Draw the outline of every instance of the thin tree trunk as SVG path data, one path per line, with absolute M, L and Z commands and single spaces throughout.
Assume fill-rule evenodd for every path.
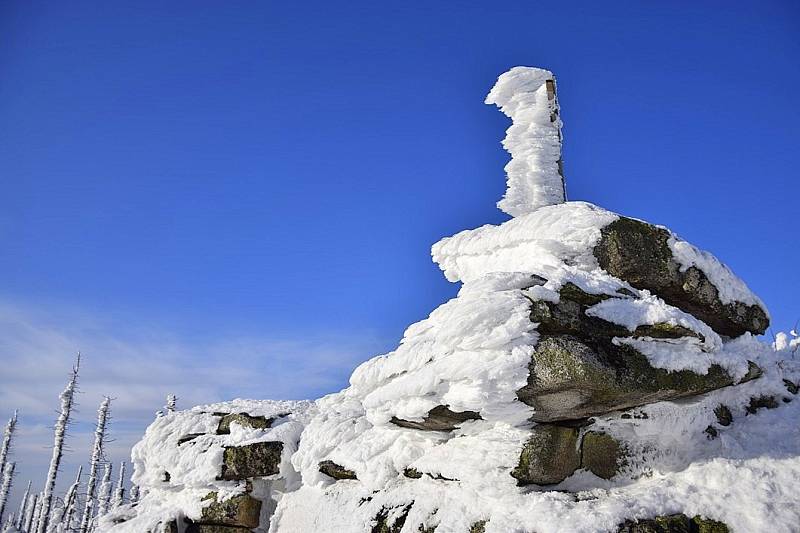
M 99 407 L 95 438 L 91 460 L 89 477 L 87 483 L 87 490 L 85 506 L 79 529 L 79 533 L 88 533 L 95 501 L 95 487 L 97 483 L 97 473 L 98 467 L 103 457 L 103 447 L 105 435 L 106 424 L 111 400 L 109 397 L 105 397 Z
M 34 509 L 33 516 L 33 522 L 29 531 L 31 532 L 38 531 L 39 525 L 40 525 L 43 505 L 43 493 L 39 492 Z
M 33 530 L 30 528 L 32 528 L 38 506 L 39 493 L 29 496 L 30 500 L 28 504 L 28 509 L 26 513 L 23 530 L 27 533 Z
M 71 377 L 65 389 L 60 395 L 61 409 L 54 428 L 54 447 L 46 483 L 40 500 L 41 506 L 41 512 L 38 517 L 37 533 L 45 533 L 47 529 L 55 485 L 59 467 L 63 454 L 64 441 L 69 423 L 77 381 L 80 362 L 80 354 L 78 354 L 76 363 L 73 367 Z
M 112 509 L 115 509 L 124 504 L 124 491 L 125 493 L 124 485 L 125 477 L 126 463 L 123 461 L 120 466 L 120 471 L 117 485 L 112 504 Z
M 25 519 L 25 515 L 27 510 L 28 501 L 32 484 L 32 480 L 31 482 L 30 479 L 26 490 L 23 496 L 21 501 L 16 524 L 16 529 L 21 530 Z
M 6 425 L 3 437 L 2 444 L 0 444 L 0 473 L 4 472 L 8 455 L 10 448 L 12 436 L 17 422 L 17 411 L 14 411 L 14 413 Z
M 0 524 L 2 520 L 12 482 L 14 472 L 16 463 L 12 462 L 6 465 L 2 476 L 2 483 L 0 483 Z
M 72 522 L 77 504 L 77 494 L 80 483 L 80 479 L 82 474 L 82 465 L 80 465 L 78 471 L 75 481 L 70 487 L 67 492 L 64 499 L 64 505 L 62 511 L 55 529 L 51 528 L 51 530 L 58 531 L 59 525 L 61 530 L 68 531 L 72 529 Z
M 103 515 L 108 511 L 112 496 L 112 484 L 111 479 L 113 464 L 111 463 L 106 463 L 104 467 L 104 473 L 98 493 L 98 510 L 97 515 L 98 517 Z

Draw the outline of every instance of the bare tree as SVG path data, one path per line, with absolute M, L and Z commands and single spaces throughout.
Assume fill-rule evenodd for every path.
M 112 505 L 112 509 L 116 509 L 124 503 L 124 494 L 125 490 L 124 487 L 126 464 L 123 460 L 120 466 L 120 471 L 117 486 L 115 491 L 113 500 Z
M 75 481 L 69 488 L 65 496 L 62 511 L 58 521 L 62 531 L 72 531 L 72 522 L 77 505 L 77 495 L 82 473 L 82 465 L 79 465 L 78 472 Z
M 95 432 L 95 439 L 91 459 L 89 476 L 87 483 L 86 499 L 84 510 L 79 529 L 79 533 L 87 533 L 91 522 L 95 500 L 95 489 L 97 482 L 97 473 L 98 467 L 103 458 L 103 449 L 105 438 L 106 425 L 110 408 L 111 398 L 105 396 L 98 410 L 98 417 Z M 45 533 L 41 531 L 38 533 Z
M 26 491 L 23 495 L 20 505 L 17 518 L 16 527 L 19 530 L 21 530 L 23 526 L 29 500 L 32 483 L 33 482 L 29 480 Z
M 29 496 L 28 510 L 27 510 L 23 526 L 25 527 L 21 528 L 26 532 L 31 532 L 34 524 L 37 511 L 39 507 L 39 493 Z
M 33 516 L 33 520 L 31 526 L 27 531 L 32 532 L 38 531 L 39 526 L 41 522 L 43 503 L 44 498 L 42 492 L 40 492 L 36 500 L 36 504 L 34 508 Z
M 2 519 L 11 486 L 16 463 L 12 462 L 6 465 L 2 473 L 2 482 L 0 482 L 0 523 L 2 523 Z
M 17 411 L 15 410 L 12 416 L 9 420 L 5 428 L 2 443 L 0 446 L 0 473 L 4 472 L 8 455 L 11 445 L 12 436 L 16 426 L 17 420 Z
M 97 515 L 98 517 L 103 515 L 108 511 L 112 496 L 112 484 L 111 479 L 113 464 L 111 463 L 106 463 L 104 467 L 104 474 L 98 493 L 98 510 Z
M 177 396 L 173 394 L 169 394 L 167 397 L 167 403 L 165 407 L 168 413 L 169 412 L 174 412 L 176 409 Z
M 129 502 L 130 504 L 134 504 L 138 502 L 140 495 L 140 490 L 138 486 L 136 485 L 132 485 L 130 490 L 129 497 Z
M 76 389 L 80 362 L 80 354 L 78 354 L 76 362 L 73 367 L 70 379 L 65 389 L 60 395 L 61 407 L 54 429 L 54 445 L 52 457 L 44 490 L 39 500 L 41 511 L 37 518 L 36 533 L 45 533 L 47 529 L 57 474 L 63 454 L 64 441 L 69 423 L 74 400 L 74 394 Z

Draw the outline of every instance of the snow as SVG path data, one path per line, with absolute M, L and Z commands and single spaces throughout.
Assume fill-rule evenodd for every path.
M 132 482 L 141 488 L 142 493 L 136 505 L 123 505 L 106 514 L 100 522 L 100 531 L 112 531 L 116 533 L 139 533 L 155 529 L 158 524 L 185 516 L 195 519 L 199 518 L 203 508 L 209 501 L 201 502 L 202 498 L 215 490 L 222 501 L 245 490 L 241 482 L 218 480 L 223 460 L 224 446 L 237 446 L 266 441 L 280 441 L 284 445 L 279 477 L 286 481 L 286 490 L 296 489 L 300 482 L 299 476 L 293 469 L 290 458 L 295 451 L 303 428 L 316 409 L 311 401 L 264 401 L 235 399 L 234 401 L 198 406 L 186 411 L 168 411 L 154 420 L 142 439 L 132 450 L 133 473 Z M 215 435 L 221 418 L 220 413 L 246 413 L 252 416 L 278 417 L 271 428 L 263 429 L 248 428 L 233 421 L 229 435 Z M 203 434 L 180 444 L 180 439 L 195 434 Z M 125 522 L 112 527 L 113 520 L 127 518 Z
M 725 304 L 737 301 L 750 305 L 758 305 L 767 312 L 767 308 L 763 303 L 747 286 L 744 281 L 737 277 L 730 268 L 722 263 L 710 253 L 699 249 L 673 234 L 668 240 L 668 244 L 675 258 L 682 266 L 681 271 L 684 271 L 693 266 L 701 270 L 718 289 L 720 300 Z
M 566 202 L 558 166 L 561 142 L 557 100 L 548 98 L 549 71 L 518 67 L 501 76 L 487 98 L 513 120 L 503 144 L 511 154 L 506 197 L 497 205 L 515 218 L 498 225 L 487 225 L 442 239 L 432 247 L 432 257 L 449 281 L 463 283 L 456 297 L 433 310 L 428 317 L 408 327 L 397 349 L 364 362 L 353 372 L 348 388 L 312 402 L 238 400 L 161 413 L 132 451 L 133 483 L 142 490 L 139 502 L 118 507 L 101 519 L 100 530 L 115 533 L 142 533 L 174 518 L 198 519 L 209 491 L 227 499 L 245 490 L 245 483 L 219 480 L 224 447 L 276 440 L 284 444 L 279 472 L 253 492 L 275 511 L 258 532 L 285 533 L 369 531 L 380 513 L 392 520 L 408 512 L 402 533 L 436 525 L 436 533 L 465 532 L 476 522 L 485 521 L 486 533 L 535 531 L 539 533 L 614 531 L 624 520 L 672 513 L 699 514 L 727 523 L 734 532 L 793 533 L 800 518 L 796 493 L 800 467 L 800 402 L 786 386 L 800 383 L 800 363 L 793 359 L 800 343 L 796 335 L 777 334 L 773 346 L 747 334 L 734 339 L 723 338 L 702 321 L 645 290 L 638 290 L 601 269 L 592 253 L 606 227 L 620 216 L 587 202 Z M 641 325 L 670 324 L 694 333 L 681 338 L 617 337 L 613 342 L 631 344 L 657 368 L 705 373 L 718 364 L 739 381 L 754 362 L 764 372 L 759 378 L 680 401 L 654 403 L 634 409 L 627 419 L 616 413 L 596 417 L 589 429 L 604 431 L 622 442 L 632 455 L 622 472 L 609 482 L 581 469 L 558 485 L 519 487 L 511 474 L 533 427 L 533 408 L 519 401 L 516 392 L 526 384 L 539 335 L 531 316 L 532 299 L 559 303 L 561 289 L 568 283 L 604 299 L 586 309 L 586 314 L 624 327 L 633 334 Z M 671 233 L 667 244 L 684 270 L 696 266 L 716 285 L 722 302 L 764 305 L 726 265 Z M 399 426 L 396 419 L 421 423 L 439 405 L 456 412 L 474 411 L 480 418 L 455 424 L 450 431 L 426 431 Z M 230 435 L 216 435 L 221 412 L 278 418 L 270 429 L 254 429 L 232 423 Z M 336 481 L 318 470 L 323 460 L 353 471 L 358 479 Z M 761 396 L 775 397 L 779 407 L 750 413 L 749 399 Z M 714 410 L 723 403 L 735 420 L 728 428 L 718 425 Z M 719 437 L 710 441 L 705 429 L 714 425 Z M 413 468 L 420 476 L 406 476 Z
M 528 67 L 515 67 L 500 76 L 485 100 L 486 104 L 496 104 L 512 121 L 502 145 L 511 155 L 512 159 L 506 166 L 508 188 L 504 197 L 497 205 L 501 210 L 515 217 L 529 213 L 543 206 L 565 202 L 564 182 L 559 169 L 561 157 L 561 122 L 555 90 L 555 78 L 551 72 L 543 69 Z M 547 85 L 549 80 L 551 85 L 549 94 Z

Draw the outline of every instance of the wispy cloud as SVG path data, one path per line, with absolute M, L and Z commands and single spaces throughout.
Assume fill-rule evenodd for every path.
M 110 319 L 72 310 L 46 311 L 0 301 L 0 421 L 7 419 L 16 408 L 21 412 L 13 458 L 18 462 L 17 493 L 31 477 L 35 485 L 42 482 L 49 458 L 57 396 L 63 388 L 76 353 L 82 352 L 79 405 L 68 441 L 71 450 L 66 459 L 60 485 L 73 477 L 73 468 L 88 460 L 95 410 L 104 395 L 113 396 L 111 434 L 107 457 L 117 462 L 128 457 L 130 449 L 164 403 L 166 393 L 176 393 L 183 408 L 237 397 L 287 399 L 311 398 L 340 389 L 355 366 L 385 348 L 386 343 L 370 332 L 330 335 L 306 335 L 301 338 L 281 338 L 253 335 L 223 336 L 213 341 L 182 339 L 156 326 L 124 325 Z

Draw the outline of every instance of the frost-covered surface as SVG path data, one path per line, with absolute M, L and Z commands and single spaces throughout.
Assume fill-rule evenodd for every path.
M 757 305 L 767 311 L 766 307 L 760 299 L 747 286 L 744 281 L 739 278 L 725 265 L 708 252 L 701 250 L 673 234 L 667 242 L 674 256 L 682 266 L 683 271 L 693 266 L 700 269 L 718 289 L 720 300 L 724 303 L 739 301 L 749 305 Z
M 393 508 L 396 515 L 413 500 L 404 531 L 415 532 L 420 524 L 439 526 L 435 531 L 466 532 L 473 523 L 487 519 L 486 532 L 534 531 L 538 533 L 614 531 L 623 520 L 680 512 L 690 515 L 701 514 L 727 523 L 734 532 L 794 532 L 800 516 L 796 480 L 800 478 L 800 401 L 783 404 L 781 398 L 790 398 L 782 379 L 800 380 L 800 364 L 786 361 L 789 352 L 776 352 L 755 338 L 743 337 L 740 348 L 766 370 L 763 378 L 735 387 L 722 389 L 690 401 L 657 403 L 638 409 L 637 418 L 599 417 L 592 430 L 604 430 L 632 444 L 641 454 L 615 481 L 606 481 L 581 470 L 558 486 L 519 488 L 510 474 L 528 432 L 501 422 L 469 422 L 450 434 L 438 434 L 438 445 L 416 446 L 425 453 L 413 460 L 412 454 L 398 454 L 395 476 L 383 475 L 377 489 L 369 482 L 361 483 L 361 476 L 368 480 L 379 480 L 358 462 L 364 457 L 351 458 L 348 467 L 356 468 L 360 480 L 332 482 L 312 473 L 303 487 L 280 502 L 271 531 L 284 533 L 314 531 L 365 531 L 382 508 Z M 392 455 L 405 448 L 409 432 L 422 439 L 421 433 L 384 425 L 385 437 L 370 450 Z M 735 421 L 730 427 L 721 429 L 717 440 L 709 440 L 703 430 L 715 421 L 714 408 L 723 403 L 730 407 Z M 777 409 L 746 413 L 749 397 L 775 394 L 780 404 Z M 407 479 L 401 473 L 403 466 L 451 479 Z M 314 440 L 319 419 L 313 420 L 297 458 L 313 452 L 305 443 Z M 324 414 L 334 399 L 328 397 L 321 407 Z M 384 444 L 398 441 L 396 449 Z
M 507 131 L 502 145 L 511 155 L 512 159 L 505 167 L 508 188 L 504 197 L 497 205 L 503 211 L 513 216 L 523 215 L 543 206 L 564 202 L 565 196 L 563 179 L 559 166 L 561 158 L 561 122 L 557 97 L 555 93 L 555 78 L 551 72 L 543 69 L 528 67 L 515 67 L 499 77 L 496 83 L 486 98 L 485 103 L 497 105 L 504 114 L 511 118 L 512 124 Z
M 304 401 L 237 400 L 200 406 L 186 411 L 173 411 L 155 419 L 140 442 L 132 450 L 133 471 L 132 482 L 141 488 L 141 496 L 135 507 L 125 505 L 107 514 L 100 523 L 100 530 L 118 533 L 141 533 L 155 529 L 158 524 L 186 516 L 191 519 L 199 519 L 204 504 L 201 500 L 211 492 L 217 491 L 220 501 L 245 491 L 243 482 L 217 480 L 222 468 L 224 446 L 239 446 L 266 441 L 281 441 L 284 447 L 278 476 L 286 481 L 285 490 L 294 490 L 300 485 L 300 478 L 293 468 L 290 459 L 295 450 L 303 428 L 316 409 L 312 402 Z M 218 413 L 246 413 L 252 416 L 278 417 L 271 428 L 263 429 L 248 428 L 233 421 L 228 435 L 215 435 L 221 417 Z M 180 439 L 195 434 L 202 434 L 180 445 Z M 121 519 L 128 520 L 112 527 L 113 522 Z
M 380 515 L 390 524 L 405 515 L 404 533 L 435 529 L 437 533 L 467 533 L 476 522 L 485 522 L 485 533 L 529 532 L 546 533 L 615 531 L 624 520 L 674 513 L 697 514 L 725 522 L 735 532 L 794 533 L 800 518 L 797 496 L 800 467 L 800 363 L 793 359 L 800 345 L 796 332 L 777 335 L 773 346 L 747 334 L 734 339 L 723 338 L 701 320 L 645 290 L 638 290 L 600 268 L 593 253 L 605 228 L 620 216 L 586 202 L 565 202 L 559 167 L 560 123 L 557 100 L 548 96 L 549 71 L 518 67 L 501 76 L 486 101 L 497 105 L 514 121 L 503 144 L 513 156 L 507 168 L 509 188 L 499 207 L 516 218 L 496 226 L 488 225 L 440 240 L 431 253 L 449 281 L 464 283 L 457 296 L 408 329 L 396 351 L 370 359 L 355 370 L 346 389 L 313 402 L 235 401 L 168 413 L 156 419 L 133 450 L 134 484 L 142 490 L 141 500 L 107 514 L 99 529 L 116 533 L 142 533 L 172 519 L 201 517 L 204 496 L 216 491 L 221 500 L 248 490 L 243 482 L 219 481 L 224 447 L 276 440 L 284 443 L 279 474 L 268 478 L 269 490 L 252 494 L 270 504 L 271 517 L 262 514 L 261 532 L 286 533 L 371 531 Z M 629 343 L 656 368 L 705 374 L 714 364 L 723 367 L 737 383 L 755 363 L 763 373 L 756 379 L 680 401 L 652 403 L 626 414 L 612 413 L 596 418 L 588 428 L 614 436 L 629 452 L 626 466 L 609 481 L 581 469 L 556 486 L 519 486 L 511 474 L 534 427 L 534 408 L 520 401 L 516 392 L 528 384 L 531 362 L 540 337 L 530 309 L 541 302 L 574 304 L 590 320 L 613 325 L 613 343 Z M 719 260 L 670 234 L 668 244 L 681 268 L 698 267 L 718 289 L 722 303 L 764 304 Z M 255 429 L 232 423 L 230 435 L 215 435 L 222 412 L 278 418 L 270 429 Z M 442 431 L 411 429 L 408 424 L 426 424 L 432 410 L 444 408 L 471 418 Z M 339 481 L 320 471 L 322 461 L 337 464 L 346 474 Z M 722 403 L 731 410 L 733 425 L 719 426 L 715 411 Z M 771 409 L 755 410 L 750 400 L 765 397 Z

